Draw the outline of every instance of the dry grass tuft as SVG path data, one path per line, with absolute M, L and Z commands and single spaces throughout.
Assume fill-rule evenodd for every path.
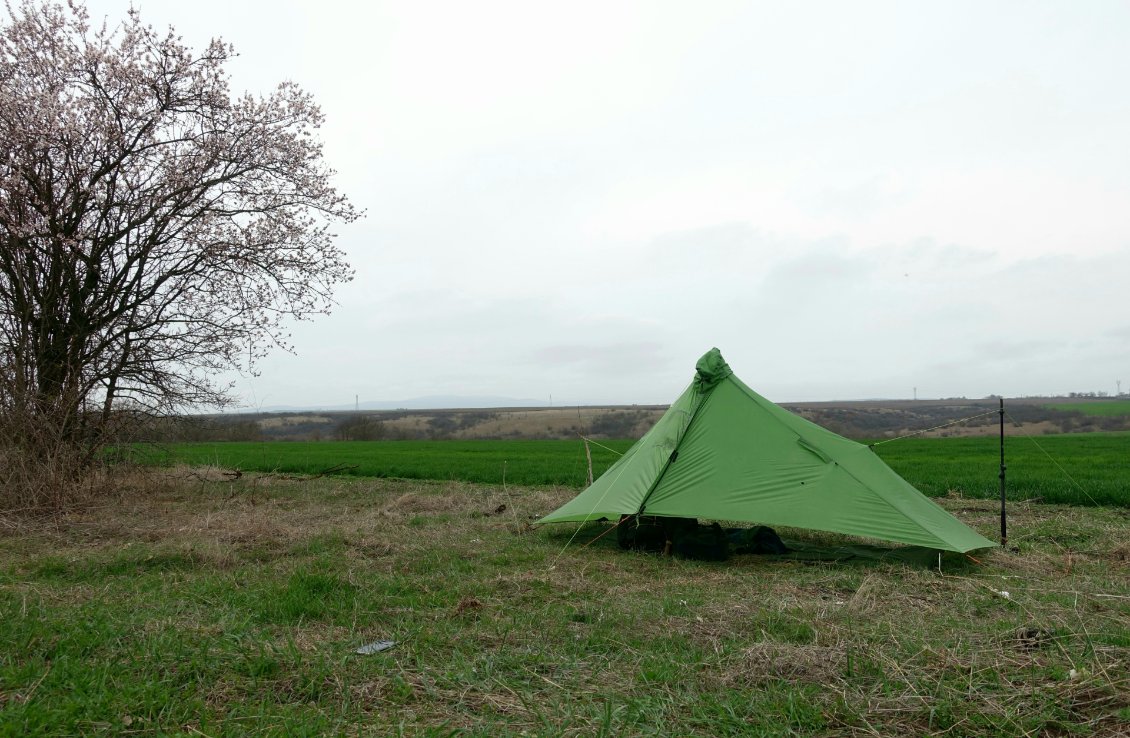
M 454 616 L 472 615 L 476 616 L 479 611 L 483 609 L 483 602 L 472 596 L 463 596 L 454 608 Z
M 783 681 L 798 683 L 817 683 L 833 689 L 843 683 L 842 674 L 848 657 L 842 646 L 824 646 L 766 642 L 760 642 L 742 650 L 740 657 L 734 665 L 727 669 L 724 681 L 727 686 L 752 687 L 770 682 Z

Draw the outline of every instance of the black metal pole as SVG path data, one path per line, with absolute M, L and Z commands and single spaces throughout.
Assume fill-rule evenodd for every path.
M 1000 501 L 1001 505 L 1000 514 L 1000 546 L 1005 547 L 1007 543 L 1006 498 L 1006 469 L 1005 460 L 1004 429 L 1005 425 L 1004 420 L 1005 415 L 1003 397 L 1000 400 L 1000 470 L 999 474 L 1000 484 Z

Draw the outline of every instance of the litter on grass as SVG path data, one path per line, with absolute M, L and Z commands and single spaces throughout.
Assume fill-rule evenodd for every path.
M 396 641 L 384 640 L 367 644 L 356 649 L 355 653 L 361 655 L 369 655 L 387 650 L 396 645 Z

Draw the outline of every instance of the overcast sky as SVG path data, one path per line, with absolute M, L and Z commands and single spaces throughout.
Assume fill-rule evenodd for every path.
M 1123 2 L 519 2 L 134 0 L 147 23 L 175 26 L 194 49 L 220 35 L 242 54 L 230 69 L 235 90 L 265 91 L 289 79 L 313 93 L 328 117 L 322 133 L 339 185 L 368 216 L 338 231 L 358 277 L 339 293 L 336 312 L 294 328 L 295 355 L 272 355 L 258 377 L 237 377 L 237 391 L 250 405 L 336 405 L 434 395 L 486 395 L 574 403 L 665 403 L 686 387 L 698 356 L 716 345 L 746 384 L 775 401 L 901 397 L 1020 395 L 1130 389 L 1130 4 Z M 129 0 L 89 0 L 93 17 L 123 18 Z

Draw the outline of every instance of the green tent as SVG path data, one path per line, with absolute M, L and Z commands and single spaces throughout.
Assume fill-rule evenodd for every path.
M 844 438 L 787 411 L 755 393 L 734 375 L 717 349 L 712 349 L 698 361 L 694 381 L 652 428 L 590 487 L 539 522 L 617 520 L 624 514 L 703 518 L 828 531 L 963 553 L 996 545 L 963 524 L 892 471 L 869 447 Z

